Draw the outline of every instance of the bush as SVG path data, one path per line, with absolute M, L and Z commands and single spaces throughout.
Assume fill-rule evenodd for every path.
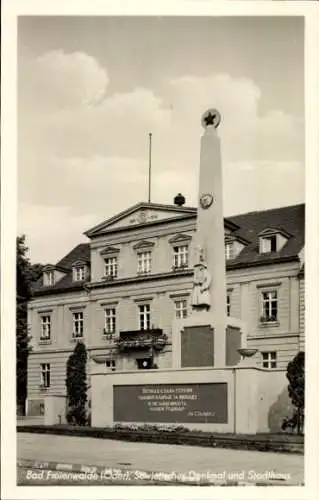
M 87 421 L 86 407 L 87 397 L 86 372 L 87 352 L 84 344 L 80 342 L 75 346 L 74 351 L 69 358 L 67 362 L 67 377 L 66 382 L 68 402 L 67 422 L 73 425 L 86 425 Z
M 288 363 L 286 376 L 289 382 L 288 389 L 288 393 L 295 410 L 291 418 L 286 417 L 283 421 L 282 426 L 283 430 L 289 429 L 293 430 L 297 429 L 297 433 L 300 434 L 303 432 L 304 422 L 304 402 L 305 380 L 305 361 L 304 352 L 299 352 L 292 361 Z

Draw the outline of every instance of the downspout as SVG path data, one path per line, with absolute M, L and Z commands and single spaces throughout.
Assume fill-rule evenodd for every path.
M 234 368 L 232 369 L 233 375 L 233 383 L 234 389 L 233 406 L 234 404 L 233 413 L 234 424 L 233 427 L 233 431 L 236 435 L 237 428 L 236 430 L 236 416 L 237 418 L 236 409 L 236 370 L 238 369 Z

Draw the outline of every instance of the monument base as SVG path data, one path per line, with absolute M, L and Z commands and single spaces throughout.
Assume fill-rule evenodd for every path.
M 221 318 L 208 311 L 199 311 L 186 318 L 178 320 L 174 320 L 172 331 L 172 365 L 174 369 L 193 367 L 218 367 L 223 368 L 227 366 L 235 366 L 239 364 L 241 359 L 238 349 L 246 346 L 246 331 L 245 324 L 239 319 L 226 316 Z
M 271 431 L 273 426 L 280 427 L 283 417 L 287 415 L 287 410 L 283 396 L 287 391 L 287 382 L 284 370 L 269 370 L 258 368 L 240 367 L 219 369 L 213 368 L 191 368 L 175 370 L 155 370 L 107 373 L 99 364 L 91 375 L 92 389 L 92 426 L 98 427 L 113 426 L 117 424 L 142 426 L 146 424 L 156 425 L 161 427 L 174 425 L 183 426 L 189 429 L 195 429 L 221 433 L 235 433 L 252 434 Z

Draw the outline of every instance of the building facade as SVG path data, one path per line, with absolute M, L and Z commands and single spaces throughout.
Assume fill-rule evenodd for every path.
M 171 368 L 171 333 L 173 317 L 181 318 L 191 313 L 191 298 L 196 220 L 196 209 L 183 206 L 139 203 L 86 232 L 89 242 L 77 246 L 56 265 L 45 266 L 41 279 L 36 284 L 27 310 L 32 349 L 28 365 L 28 392 L 27 413 L 33 415 L 42 413 L 44 394 L 65 393 L 66 363 L 77 341 L 84 341 L 89 355 L 88 374 L 92 363 L 100 363 L 109 371 L 125 371 L 149 368 Z M 304 204 L 239 215 L 225 219 L 225 254 L 227 273 L 227 315 L 239 318 L 247 324 L 248 345 L 260 351 L 260 364 L 267 369 L 285 368 L 294 355 L 304 347 Z

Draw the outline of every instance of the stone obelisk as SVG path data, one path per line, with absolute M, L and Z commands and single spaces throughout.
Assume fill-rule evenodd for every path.
M 226 276 L 224 234 L 223 200 L 222 165 L 220 140 L 216 131 L 222 118 L 217 110 L 211 109 L 203 114 L 202 121 L 204 132 L 201 138 L 198 207 L 196 231 L 196 248 L 200 249 L 199 256 L 206 264 L 210 279 L 209 293 L 210 297 L 210 312 L 214 318 L 214 337 L 215 365 L 225 365 L 225 342 L 226 320 Z M 200 307 L 193 307 L 198 314 L 202 314 Z
M 192 293 L 192 314 L 186 318 L 174 320 L 172 330 L 172 362 L 173 368 L 208 367 L 220 368 L 237 365 L 240 359 L 238 348 L 242 347 L 246 336 L 246 327 L 240 319 L 228 317 L 226 307 L 227 290 L 226 285 L 225 241 L 224 227 L 223 200 L 222 164 L 220 141 L 217 132 L 221 119 L 220 113 L 215 109 L 209 109 L 202 117 L 202 124 L 204 131 L 201 139 L 198 206 L 197 221 L 194 246 L 196 252 Z

